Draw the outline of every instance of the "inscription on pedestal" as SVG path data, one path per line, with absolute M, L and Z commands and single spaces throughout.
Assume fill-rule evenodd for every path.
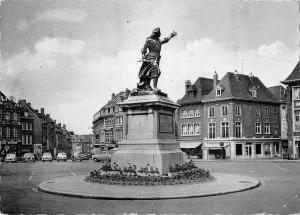
M 173 131 L 173 115 L 165 114 L 160 113 L 159 116 L 159 132 L 162 133 L 171 133 L 172 135 Z

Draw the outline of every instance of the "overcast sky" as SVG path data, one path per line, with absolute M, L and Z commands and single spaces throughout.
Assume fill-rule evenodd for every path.
M 211 78 L 216 70 L 221 79 L 226 72 L 232 72 L 237 68 L 240 73 L 257 75 L 267 87 L 277 85 L 289 75 L 298 61 L 300 36 L 298 28 L 300 22 L 298 2 L 294 1 L 255 1 L 153 0 L 106 0 L 59 0 L 11 0 L 2 2 L 1 11 L 1 45 L 2 63 L 0 77 L 0 90 L 8 96 L 13 96 L 18 99 L 27 99 L 36 110 L 43 106 L 46 112 L 59 122 L 66 124 L 68 129 L 78 134 L 91 133 L 92 117 L 111 97 L 112 93 L 135 88 L 138 81 L 137 75 L 140 65 L 137 60 L 141 58 L 140 51 L 146 38 L 156 26 L 160 26 L 163 37 L 168 36 L 173 29 L 179 34 L 162 48 L 161 69 L 162 73 L 157 86 L 168 94 L 171 99 L 176 101 L 184 95 L 184 81 L 188 79 L 194 82 L 199 76 Z

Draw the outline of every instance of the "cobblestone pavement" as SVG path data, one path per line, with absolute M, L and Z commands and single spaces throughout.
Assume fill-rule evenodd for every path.
M 0 211 L 3 213 L 16 214 L 22 213 L 29 214 L 45 213 L 50 214 L 56 214 L 60 213 L 69 214 L 81 213 L 82 214 L 117 214 L 128 213 L 147 214 L 151 213 L 162 214 L 249 214 L 258 213 L 281 214 L 291 214 L 300 213 L 300 163 L 291 161 L 249 161 L 245 162 L 229 161 L 206 161 L 196 160 L 196 164 L 200 167 L 210 170 L 212 174 L 216 173 L 235 174 L 257 178 L 262 182 L 259 187 L 248 191 L 241 192 L 224 195 L 187 199 L 149 200 L 110 200 L 88 199 L 60 196 L 39 192 L 36 186 L 42 182 L 61 177 L 77 175 L 86 175 L 92 170 L 100 168 L 100 164 L 89 161 L 78 162 L 44 163 L 40 162 L 32 163 L 14 163 L 10 164 L 0 163 L 0 172 L 1 176 L 0 191 L 1 200 L 0 205 Z

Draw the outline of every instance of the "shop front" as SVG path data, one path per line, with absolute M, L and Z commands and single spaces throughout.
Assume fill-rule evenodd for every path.
M 233 147 L 231 147 L 235 150 L 232 150 L 232 159 L 252 159 L 273 158 L 277 158 L 282 157 L 283 150 L 282 147 L 282 143 L 279 141 L 247 141 L 243 142 L 233 142 L 231 143 Z
M 198 141 L 180 141 L 180 149 L 184 152 L 186 153 L 189 158 L 202 158 L 202 142 Z
M 220 141 L 216 142 L 208 142 L 204 143 L 202 149 L 203 155 L 203 159 L 226 159 L 230 158 L 231 154 L 230 150 L 231 152 L 230 142 L 227 142 Z

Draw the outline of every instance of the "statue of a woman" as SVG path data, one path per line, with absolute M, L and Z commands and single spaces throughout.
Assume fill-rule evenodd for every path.
M 139 77 L 140 81 L 138 84 L 138 89 L 152 90 L 151 89 L 150 81 L 153 79 L 153 87 L 155 91 L 159 91 L 157 87 L 158 77 L 159 79 L 160 73 L 159 64 L 161 56 L 160 57 L 161 45 L 165 43 L 166 43 L 173 37 L 177 35 L 177 33 L 173 31 L 170 35 L 162 40 L 160 40 L 161 32 L 160 34 L 160 29 L 159 27 L 154 29 L 150 37 L 147 38 L 145 44 L 141 50 L 142 54 L 142 62 L 143 62 L 139 72 Z M 148 48 L 148 53 L 147 51 Z

